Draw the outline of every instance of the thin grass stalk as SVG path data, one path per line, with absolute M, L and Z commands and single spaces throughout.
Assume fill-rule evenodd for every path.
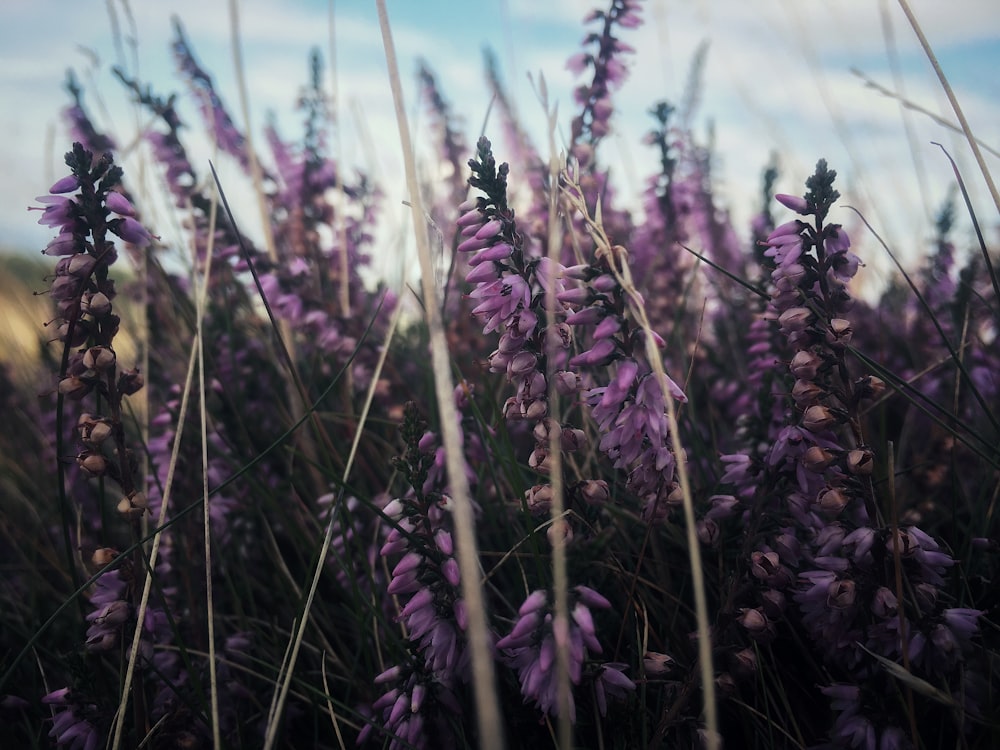
M 345 196 L 342 174 L 337 180 L 334 190 L 334 231 L 340 250 L 339 264 L 341 277 L 338 291 L 341 313 L 345 319 L 349 319 L 351 312 L 349 289 L 349 268 L 347 250 L 346 221 L 344 216 Z M 328 52 L 331 80 L 330 118 L 333 144 L 333 156 L 339 165 L 342 152 L 341 131 L 339 119 L 339 93 L 335 15 L 335 0 L 329 0 L 329 31 Z
M 324 569 L 338 518 L 337 511 L 346 488 L 379 380 L 389 351 L 392 338 L 401 316 L 402 306 L 397 305 L 393 313 L 379 357 L 371 376 L 371 380 L 343 473 L 341 489 L 336 502 L 331 508 L 321 548 L 304 607 L 293 634 L 287 667 L 284 671 L 284 682 L 276 693 L 277 699 L 273 704 L 266 731 L 263 750 L 270 750 L 275 742 L 282 712 L 292 683 L 296 661 L 302 643 L 320 578 Z
M 435 389 L 443 444 L 445 448 L 448 478 L 454 504 L 454 518 L 462 593 L 468 614 L 468 633 L 480 745 L 485 750 L 499 750 L 505 746 L 485 606 L 481 588 L 481 578 L 468 481 L 464 470 L 447 345 L 435 285 L 429 240 L 403 98 L 395 50 L 384 0 L 377 0 L 377 9 L 403 154 L 414 230 L 421 269 L 421 281 L 430 340 Z
M 900 5 L 931 64 L 954 111 L 985 180 L 998 213 L 1000 213 L 1000 195 L 980 150 L 977 140 L 974 136 L 962 109 L 920 25 L 906 0 L 898 0 Z
M 889 89 L 870 78 L 863 71 L 852 67 L 849 71 L 863 81 L 866 87 L 871 88 L 884 96 L 896 100 L 905 108 L 923 115 L 940 126 L 958 133 L 963 132 L 959 126 L 909 99 L 904 94 Z M 991 154 L 1000 158 L 1000 151 L 986 143 L 977 137 L 976 142 L 982 149 Z
M 569 522 L 564 519 L 565 503 L 563 480 L 561 433 L 559 429 L 550 429 L 549 434 L 550 481 L 552 494 L 551 517 L 555 530 L 552 540 L 552 560 L 554 599 L 553 631 L 556 648 L 558 723 L 558 747 L 568 750 L 572 747 L 573 731 L 570 715 L 571 687 L 570 679 L 568 581 L 566 550 L 566 537 L 562 530 Z M 558 267 L 560 262 L 561 241 L 558 190 L 561 161 L 556 152 L 555 133 L 557 125 L 557 107 L 549 110 L 544 79 L 540 78 L 542 102 L 548 119 L 548 135 L 549 157 L 548 256 L 554 267 Z M 555 424 L 560 424 L 559 397 L 555 384 L 555 365 L 553 357 L 546 355 L 549 416 Z M 556 322 L 556 296 L 552 293 L 545 294 L 547 329 L 554 330 Z M 550 348 L 548 335 L 545 336 L 546 346 Z
M 707 745 L 708 750 L 721 750 L 721 736 L 719 732 L 712 658 L 711 635 L 701 556 L 689 476 L 687 472 L 686 455 L 680 441 L 674 397 L 670 392 L 661 354 L 656 346 L 652 330 L 641 295 L 635 286 L 625 256 L 627 252 L 622 246 L 612 246 L 601 224 L 600 204 L 598 203 L 594 218 L 587 217 L 585 205 L 580 206 L 598 247 L 597 253 L 607 256 L 614 277 L 628 296 L 631 308 L 644 333 L 645 354 L 661 388 L 667 408 L 667 414 L 672 448 L 675 457 L 678 480 L 682 493 L 688 551 L 690 563 L 697 624 L 700 681 L 702 689 Z
M 903 666 L 907 672 L 912 672 L 910 665 L 909 649 L 901 646 L 908 643 L 908 625 L 905 614 L 901 553 L 899 548 L 898 529 L 898 506 L 895 485 L 895 450 L 893 441 L 888 441 L 887 446 L 887 476 L 890 505 L 889 512 L 890 530 L 893 540 L 892 551 L 893 557 L 895 594 L 900 605 L 898 612 L 900 631 L 901 654 Z M 911 735 L 911 739 L 915 747 L 919 747 L 912 688 L 907 683 L 905 690 Z
M 852 207 L 847 207 L 855 212 L 889 256 L 917 298 L 925 312 L 929 317 L 956 366 L 958 371 L 968 386 L 972 395 L 995 430 L 1000 434 L 1000 421 L 993 414 L 963 363 L 963 359 L 949 340 L 936 317 L 922 294 L 886 243 L 860 212 Z
M 346 750 L 346 746 L 341 731 L 339 722 L 330 697 L 330 691 L 326 666 L 326 653 L 324 652 L 321 659 L 321 676 L 324 690 L 326 697 L 326 704 L 328 713 L 341 750 Z
M 200 288 L 196 286 L 197 292 L 196 325 L 198 353 L 199 400 L 202 458 L 203 522 L 205 566 L 206 608 L 208 639 L 208 652 L 210 707 L 213 744 L 214 749 L 221 747 L 215 637 L 214 602 L 212 572 L 212 557 L 209 482 L 208 435 L 206 396 L 206 383 L 204 365 L 204 335 L 203 324 L 205 311 L 204 307 L 214 254 L 214 242 L 218 203 L 217 192 L 213 190 L 209 213 L 209 228 L 206 250 L 206 265 Z
M 917 145 L 917 138 L 913 126 L 913 119 L 903 101 L 898 101 L 899 109 L 908 148 L 915 172 L 918 187 L 925 216 L 925 220 L 933 215 L 927 187 L 929 183 L 927 179 L 926 170 Z M 884 44 L 893 78 L 893 84 L 901 96 L 905 97 L 905 85 L 900 63 L 891 16 L 889 10 L 889 0 L 879 0 L 879 15 Z
M 672 395 L 669 390 L 661 356 L 657 349 L 641 296 L 634 285 L 628 265 L 621 262 L 621 276 L 619 282 L 629 295 L 635 312 L 644 332 L 646 355 L 656 375 L 666 403 L 672 450 L 675 456 L 678 479 L 682 492 L 687 542 L 691 571 L 697 623 L 699 664 L 708 750 L 721 750 L 721 735 L 718 730 L 718 721 L 711 644 L 711 635 L 699 539 L 697 535 L 692 493 L 687 468 L 686 455 L 680 441 L 676 409 Z M 614 275 L 619 278 L 619 270 L 612 264 Z
M 178 413 L 178 420 L 166 479 L 163 490 L 160 511 L 147 564 L 148 571 L 155 571 L 164 524 L 171 499 L 171 492 L 185 423 L 197 356 L 199 351 L 199 342 L 197 336 L 192 342 L 184 388 Z M 136 625 L 131 646 L 131 652 L 128 660 L 121 699 L 115 715 L 111 750 L 119 750 L 121 746 L 124 718 L 129 699 L 130 691 L 142 633 L 142 627 L 147 609 L 153 576 L 150 574 L 145 576 L 143 590 L 136 616 Z M 199 310 L 204 311 L 204 300 L 198 306 Z M 207 283 L 202 290 L 202 297 L 207 292 Z
M 244 72 L 239 21 L 239 0 L 229 0 L 231 40 L 235 76 L 240 102 L 241 112 L 245 126 L 245 146 L 263 231 L 266 250 L 271 261 L 277 264 L 279 259 L 263 185 L 263 175 L 253 142 L 249 100 Z M 293 371 L 291 376 L 295 381 L 286 384 L 291 412 L 295 416 L 305 411 L 307 401 L 294 370 L 294 365 L 290 365 Z M 301 447 L 307 458 L 307 465 L 317 466 L 315 446 L 309 434 L 305 433 L 299 437 Z M 289 362 L 294 362 L 294 341 L 289 323 L 282 319 L 278 324 L 290 353 Z M 316 469 L 312 467 L 311 473 L 317 488 L 324 484 Z

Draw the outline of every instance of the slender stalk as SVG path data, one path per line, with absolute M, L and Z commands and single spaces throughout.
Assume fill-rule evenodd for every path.
M 559 428 L 549 430 L 550 483 L 552 493 L 551 518 L 554 526 L 552 563 L 554 598 L 554 615 L 553 630 L 557 656 L 558 746 L 566 750 L 571 749 L 573 737 L 570 710 L 571 693 L 569 643 L 568 581 L 565 535 L 562 530 L 568 522 L 564 519 L 565 503 L 563 480 L 561 435 Z M 548 121 L 549 157 L 548 256 L 554 267 L 558 267 L 562 243 L 559 228 L 559 174 L 562 166 L 556 152 L 555 139 L 557 109 L 547 111 Z M 555 367 L 554 359 L 546 351 L 546 376 L 548 387 L 548 415 L 555 425 L 560 424 L 559 399 L 554 377 Z M 545 298 L 547 330 L 544 338 L 547 348 L 551 348 L 548 332 L 554 329 L 556 322 L 556 295 L 547 291 Z M 548 109 L 548 101 L 542 102 Z
M 429 330 L 434 378 L 441 433 L 446 453 L 447 471 L 454 504 L 454 518 L 462 591 L 468 615 L 468 635 L 471 656 L 480 748 L 498 750 L 505 746 L 484 602 L 480 583 L 481 579 L 468 481 L 464 469 L 447 344 L 434 282 L 433 262 L 403 98 L 394 45 L 384 0 L 377 0 L 377 8 L 403 153 L 413 223 L 421 269 L 423 300 Z
M 930 45 L 909 5 L 907 0 L 898 0 L 900 5 L 930 62 L 955 113 L 985 180 L 998 213 L 1000 213 L 1000 194 L 994 182 L 990 171 L 986 164 L 977 141 L 974 136 L 962 109 Z
M 310 586 L 297 628 L 293 627 L 293 637 L 291 641 L 286 668 L 282 670 L 284 680 L 270 711 L 263 750 L 269 750 L 274 746 L 282 712 L 290 690 L 298 655 L 309 619 L 321 575 L 325 567 L 338 518 L 337 506 L 341 503 L 339 499 L 331 509 L 321 548 Z M 369 386 L 343 474 L 342 487 L 347 486 L 350 475 L 382 370 L 389 352 L 391 341 L 401 316 L 402 306 L 398 304 L 395 309 Z

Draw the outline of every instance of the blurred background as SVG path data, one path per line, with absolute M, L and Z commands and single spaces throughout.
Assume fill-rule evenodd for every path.
M 843 202 L 857 207 L 901 253 L 929 237 L 932 218 L 955 180 L 947 159 L 930 141 L 942 142 L 962 168 L 977 207 L 986 208 L 988 197 L 962 136 L 867 85 L 863 76 L 946 120 L 955 121 L 928 62 L 897 3 L 890 0 L 843 0 L 834 4 L 780 0 L 662 0 L 644 3 L 645 24 L 620 36 L 636 49 L 629 79 L 616 98 L 615 132 L 601 148 L 623 199 L 634 202 L 655 165 L 655 151 L 641 142 L 654 120 L 646 112 L 657 100 L 695 104 L 691 126 L 702 142 L 714 144 L 716 189 L 740 229 L 757 208 L 761 172 L 774 157 L 781 171 L 778 191 L 796 193 L 820 156 L 839 172 Z M 126 173 L 157 190 L 144 148 L 131 149 L 144 122 L 110 69 L 117 64 L 162 95 L 178 92 L 185 121 L 198 129 L 197 108 L 175 70 L 170 51 L 173 17 L 180 20 L 195 52 L 237 123 L 244 128 L 234 70 L 231 4 L 220 0 L 106 1 L 6 0 L 0 38 L 0 249 L 35 253 L 52 234 L 24 209 L 64 172 L 61 156 L 71 144 L 60 111 L 72 101 L 64 88 L 68 69 L 75 71 L 90 115 L 117 139 Z M 264 151 L 261 129 L 274 116 L 280 132 L 297 136 L 302 124 L 292 105 L 308 76 L 310 50 L 321 50 L 329 90 L 334 69 L 340 126 L 339 147 L 344 164 L 369 171 L 385 191 L 386 222 L 405 222 L 402 165 L 374 2 L 358 0 L 242 0 L 235 4 L 251 105 L 250 126 L 259 151 Z M 482 132 L 499 140 L 484 79 L 484 50 L 491 49 L 525 126 L 543 152 L 547 137 L 535 86 L 543 76 L 551 99 L 559 105 L 562 134 L 572 118 L 574 76 L 565 65 L 587 31 L 581 21 L 598 4 L 590 0 L 491 0 L 473 5 L 455 0 L 419 2 L 388 1 L 416 143 L 421 144 L 424 104 L 419 101 L 418 59 L 428 64 L 453 110 L 462 115 L 469 144 Z M 976 134 L 990 147 L 1000 146 L 1000 19 L 995 0 L 912 0 L 911 4 L 954 87 Z M 239 197 L 239 170 L 222 158 L 218 166 L 228 192 Z M 154 217 L 151 223 L 169 245 L 171 231 Z M 995 153 L 986 155 L 994 169 L 1000 162 Z M 198 159 L 212 155 L 206 141 Z M 888 272 L 876 261 L 874 273 Z

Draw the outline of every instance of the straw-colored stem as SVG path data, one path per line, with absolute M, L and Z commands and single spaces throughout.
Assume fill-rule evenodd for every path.
M 326 566 L 330 548 L 338 520 L 336 503 L 331 509 L 322 544 L 301 616 L 293 632 L 286 667 L 282 670 L 283 680 L 280 689 L 276 691 L 277 699 L 273 702 L 265 735 L 263 750 L 269 750 L 274 746 L 283 709 L 292 684 L 296 662 L 302 643 L 321 575 Z M 390 349 L 391 341 L 399 321 L 402 307 L 398 305 L 394 311 L 378 360 L 374 369 L 344 470 L 342 480 L 342 487 L 346 487 L 351 472 L 380 376 Z
M 384 0 L 377 0 L 378 15 L 403 154 L 413 225 L 420 264 L 423 299 L 429 331 L 435 388 L 442 438 L 445 449 L 448 475 L 454 506 L 454 518 L 462 591 L 468 615 L 468 638 L 471 658 L 480 747 L 486 750 L 500 750 L 504 744 L 485 606 L 480 583 L 481 579 L 468 481 L 465 472 L 461 442 L 458 432 L 458 417 L 454 401 L 449 355 L 434 280 L 433 263 L 418 181 L 393 40 Z
M 197 298 L 196 324 L 198 351 L 199 401 L 202 456 L 203 524 L 204 544 L 207 630 L 208 636 L 210 702 L 213 748 L 221 747 L 216 659 L 214 607 L 209 481 L 208 435 L 204 358 L 204 308 L 212 263 L 218 203 L 217 192 L 213 191 L 209 215 L 205 270 Z M 196 262 L 197 249 L 193 247 Z
M 558 726 L 558 746 L 564 750 L 571 750 L 573 737 L 570 715 L 571 687 L 570 680 L 568 582 L 566 551 L 566 534 L 568 521 L 563 519 L 565 506 L 562 459 L 561 431 L 556 427 L 549 431 L 550 482 L 552 494 L 551 517 L 553 523 L 552 546 L 552 560 L 554 600 L 554 617 L 553 628 L 556 647 Z M 548 256 L 554 267 L 558 264 L 561 252 L 561 240 L 559 218 L 559 184 L 560 160 L 556 155 L 555 135 L 557 111 L 548 111 L 549 165 Z M 548 397 L 548 416 L 554 425 L 560 424 L 559 399 L 554 377 L 555 367 L 554 357 L 546 350 Z M 543 337 L 547 350 L 551 347 L 549 334 L 556 326 L 556 296 L 550 288 L 545 294 L 546 320 L 546 331 Z
M 930 62 L 953 109 L 985 180 L 998 213 L 1000 213 L 1000 195 L 980 150 L 977 140 L 974 136 L 962 109 L 930 45 L 909 5 L 907 0 L 898 0 L 900 5 Z

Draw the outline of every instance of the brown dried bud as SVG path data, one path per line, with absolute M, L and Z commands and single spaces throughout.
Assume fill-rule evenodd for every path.
M 84 305 L 82 305 L 82 311 L 90 314 L 96 317 L 102 317 L 110 313 L 112 306 L 110 299 L 102 292 L 97 292 L 90 296 L 89 300 L 84 299 Z
M 108 461 L 103 455 L 86 451 L 79 454 L 77 458 L 77 462 L 80 468 L 91 477 L 99 477 L 104 475 L 108 468 Z
M 804 412 L 801 424 L 804 429 L 815 433 L 820 432 L 830 427 L 838 422 L 838 418 L 834 414 L 828 407 L 820 405 L 813 405 L 806 408 Z
M 778 322 L 783 331 L 800 331 L 805 329 L 813 319 L 813 313 L 808 308 L 802 307 L 794 307 L 786 310 L 779 315 Z
M 547 449 L 540 447 L 536 447 L 531 453 L 528 458 L 528 463 L 529 467 L 538 471 L 546 473 L 550 471 L 551 467 L 551 458 Z
M 82 362 L 85 368 L 89 370 L 106 371 L 114 367 L 116 360 L 115 352 L 111 348 L 100 346 L 90 347 L 84 354 Z
M 683 491 L 681 487 L 678 483 L 673 483 L 667 496 L 666 500 L 668 506 L 677 507 L 683 504 Z
M 669 673 L 674 667 L 674 659 L 670 656 L 663 653 L 646 651 L 643 656 L 643 665 L 646 675 L 651 676 L 660 676 Z
M 58 388 L 58 392 L 72 400 L 79 400 L 86 396 L 93 389 L 93 383 L 74 376 L 69 376 L 59 381 Z
M 571 526 L 565 518 L 556 518 L 549 526 L 546 532 L 547 539 L 551 545 L 555 546 L 560 539 L 564 545 L 571 543 L 574 536 Z
M 608 484 L 605 480 L 585 480 L 578 485 L 577 489 L 584 502 L 590 505 L 599 505 L 607 502 L 610 496 Z
M 754 551 L 751 555 L 751 569 L 752 575 L 760 580 L 766 580 L 776 573 L 780 565 L 780 559 L 776 552 L 766 552 Z
M 829 344 L 839 347 L 848 345 L 853 335 L 853 330 L 850 321 L 845 319 L 835 318 L 830 321 L 830 326 L 826 333 L 826 339 Z
M 93 553 L 91 559 L 92 564 L 98 567 L 104 567 L 118 557 L 119 553 L 118 551 L 112 548 L 105 547 L 96 549 Z
M 884 380 L 875 376 L 864 376 L 855 381 L 855 394 L 858 399 L 868 399 L 872 400 L 880 398 L 886 391 L 888 387 Z
M 849 501 L 849 497 L 845 491 L 835 487 L 827 487 L 818 494 L 817 499 L 817 504 L 822 512 L 827 515 L 833 517 L 839 515 L 844 509 Z
M 828 587 L 827 596 L 827 603 L 831 608 L 838 609 L 846 609 L 854 604 L 856 595 L 856 583 L 852 580 L 838 580 L 830 583 Z
M 543 418 L 548 413 L 547 402 L 543 399 L 539 398 L 532 401 L 522 408 L 522 413 L 525 418 L 529 420 L 535 420 Z
M 808 380 L 798 379 L 793 386 L 791 393 L 797 406 L 804 407 L 811 404 L 815 404 L 821 397 L 825 395 L 825 390 L 814 382 Z
M 811 380 L 815 378 L 818 373 L 820 367 L 823 363 L 823 359 L 814 353 L 806 350 L 797 352 L 789 364 L 789 369 L 793 375 L 797 378 L 805 380 Z
M 835 461 L 836 457 L 832 452 L 818 445 L 814 445 L 807 449 L 800 459 L 805 469 L 815 473 L 822 473 Z
M 574 372 L 563 370 L 554 373 L 554 380 L 557 392 L 561 395 L 566 396 L 571 396 L 576 394 L 580 388 L 580 377 Z
M 538 484 L 528 489 L 525 493 L 526 504 L 530 512 L 539 514 L 548 513 L 551 506 L 552 496 L 552 487 L 548 484 Z
M 132 395 L 142 389 L 144 385 L 144 378 L 137 368 L 123 372 L 118 382 L 118 388 L 119 392 L 125 395 Z
M 574 452 L 579 450 L 587 445 L 586 435 L 583 430 L 576 428 L 571 428 L 567 427 L 562 429 L 561 434 L 561 449 L 568 452 Z
M 855 475 L 866 476 L 871 475 L 874 469 L 874 456 L 871 450 L 865 449 L 853 449 L 848 453 L 847 460 L 847 468 L 850 473 Z
M 740 610 L 737 621 L 740 625 L 746 629 L 751 638 L 756 639 L 754 640 L 768 638 L 774 631 L 773 625 L 764 613 L 760 608 L 745 608 Z

